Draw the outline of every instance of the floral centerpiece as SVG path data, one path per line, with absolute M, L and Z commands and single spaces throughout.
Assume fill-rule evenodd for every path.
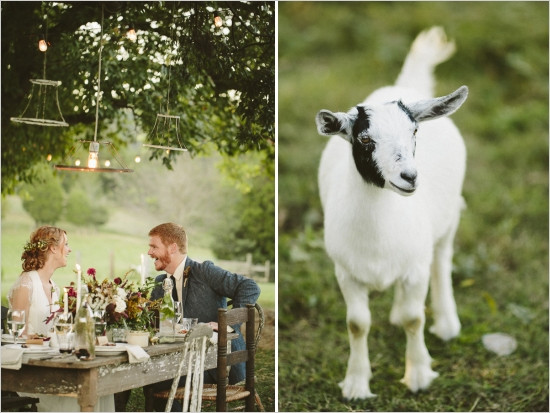
M 110 280 L 106 278 L 100 281 L 96 276 L 95 268 L 89 268 L 84 276 L 82 274 L 82 284 L 87 286 L 88 292 L 87 300 L 93 312 L 102 314 L 109 328 L 120 327 L 125 327 L 131 330 L 142 331 L 147 331 L 152 334 L 155 330 L 155 313 L 159 310 L 160 300 L 152 301 L 150 296 L 155 284 L 154 278 L 148 278 L 144 284 L 140 284 L 128 279 L 128 275 L 135 270 L 129 271 L 121 277 Z M 69 312 L 76 313 L 76 288 L 73 281 L 65 290 L 68 296 L 67 304 Z M 59 312 L 64 312 L 64 298 L 60 297 L 59 303 L 60 307 Z

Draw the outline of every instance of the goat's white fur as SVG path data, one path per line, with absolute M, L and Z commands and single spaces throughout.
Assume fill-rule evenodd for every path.
M 340 384 L 345 399 L 361 399 L 375 396 L 370 389 L 371 370 L 367 342 L 371 319 L 368 303 L 370 290 L 383 290 L 395 284 L 395 297 L 389 321 L 403 327 L 407 337 L 405 374 L 402 381 L 413 392 L 427 388 L 438 374 L 431 369 L 431 358 L 424 342 L 424 305 L 430 283 L 434 324 L 429 330 L 446 341 L 459 334 L 460 324 L 452 291 L 451 272 L 454 238 L 463 204 L 461 193 L 466 157 L 464 144 L 459 132 L 451 120 L 445 117 L 418 124 L 416 156 L 410 146 L 414 127 L 405 112 L 387 103 L 401 99 L 417 116 L 436 101 L 430 99 L 434 83 L 433 72 L 435 66 L 449 57 L 454 51 L 454 44 L 447 41 L 442 28 L 433 28 L 420 34 L 413 44 L 395 86 L 385 87 L 374 92 L 361 104 L 369 111 L 370 123 L 368 133 L 376 142 L 377 163 L 387 181 L 384 188 L 366 182 L 358 172 L 352 154 L 350 129 L 357 114 L 357 107 L 344 114 L 322 110 L 316 117 L 320 134 L 329 134 L 324 126 L 329 118 L 339 119 L 342 127 L 338 136 L 332 137 L 323 152 L 319 172 L 320 195 L 323 206 L 326 251 L 335 264 L 335 273 L 347 306 L 347 322 L 350 345 L 350 355 L 345 378 Z M 391 186 L 388 181 L 394 179 L 398 185 L 408 186 L 398 177 L 402 171 L 418 170 L 418 183 L 409 184 L 412 196 Z M 454 112 L 466 100 L 467 88 L 463 87 L 454 92 L 459 98 L 446 114 Z M 395 151 L 401 151 L 401 159 L 396 162 Z

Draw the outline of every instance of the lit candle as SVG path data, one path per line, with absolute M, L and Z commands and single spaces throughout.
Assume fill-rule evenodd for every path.
M 68 311 L 68 291 L 66 287 L 64 287 L 64 300 L 63 298 L 64 306 L 64 312 L 65 320 L 67 319 Z
M 79 264 L 77 262 L 76 266 L 77 274 L 77 291 L 76 306 L 77 312 L 80 307 L 81 297 L 81 268 Z

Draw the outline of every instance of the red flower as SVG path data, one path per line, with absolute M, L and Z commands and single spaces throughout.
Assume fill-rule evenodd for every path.
M 120 285 L 122 283 L 122 279 L 119 277 L 118 277 L 114 279 L 114 283 L 117 285 Z
M 95 280 L 96 271 L 95 268 L 90 268 L 87 270 L 87 274 L 94 277 Z

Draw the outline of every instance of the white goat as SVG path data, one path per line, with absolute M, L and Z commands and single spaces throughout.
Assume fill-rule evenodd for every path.
M 414 42 L 395 85 L 379 89 L 346 113 L 321 110 L 316 117 L 318 132 L 323 135 L 339 135 L 330 139 L 322 155 L 319 173 L 320 196 L 323 204 L 326 251 L 335 264 L 335 273 L 347 307 L 347 325 L 350 344 L 350 354 L 345 379 L 340 384 L 344 399 L 359 399 L 373 397 L 369 383 L 372 375 L 368 353 L 367 336 L 372 322 L 368 304 L 370 290 L 384 290 L 395 283 L 395 295 L 390 317 L 392 323 L 403 327 L 407 337 L 405 374 L 402 380 L 412 392 L 427 388 L 438 374 L 431 369 L 431 358 L 424 342 L 424 305 L 430 282 L 432 306 L 435 321 L 430 331 L 446 341 L 459 334 L 460 326 L 452 290 L 451 272 L 454 236 L 458 225 L 463 202 L 461 191 L 465 168 L 465 147 L 459 132 L 450 119 L 442 117 L 456 111 L 467 98 L 468 90 L 465 85 L 445 97 L 432 98 L 434 67 L 454 53 L 454 43 L 448 42 L 443 29 L 435 27 L 420 34 Z

